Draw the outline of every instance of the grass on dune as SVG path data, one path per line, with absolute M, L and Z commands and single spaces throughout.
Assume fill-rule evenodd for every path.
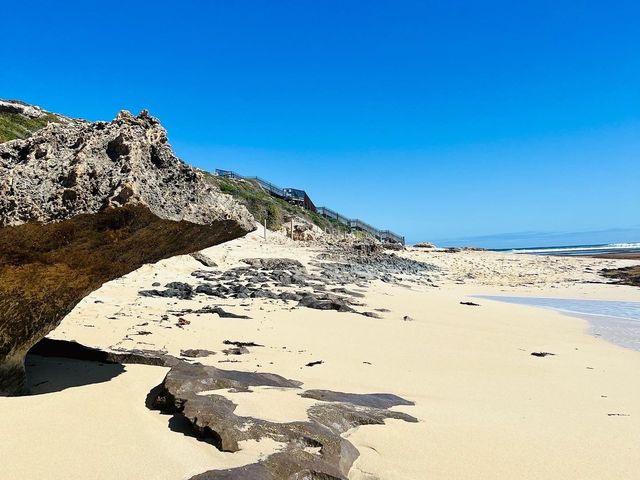
M 326 231 L 338 233 L 350 231 L 348 227 L 334 220 L 326 218 L 316 213 L 291 204 L 281 199 L 272 196 L 261 188 L 257 182 L 251 180 L 231 179 L 212 175 L 208 172 L 203 171 L 206 181 L 219 187 L 222 192 L 233 196 L 249 210 L 257 221 L 263 223 L 266 217 L 268 229 L 276 230 L 293 217 L 302 217 Z
M 31 118 L 12 112 L 0 112 L 0 143 L 16 139 L 23 139 L 28 137 L 34 132 L 44 127 L 50 122 L 59 122 L 59 119 L 53 114 L 47 113 L 40 117 L 36 118 Z

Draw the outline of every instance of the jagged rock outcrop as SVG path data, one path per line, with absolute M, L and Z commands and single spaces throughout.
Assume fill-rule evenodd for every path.
M 217 220 L 232 219 L 248 230 L 253 229 L 252 216 L 231 197 L 214 190 L 202 180 L 201 174 L 176 157 L 167 140 L 166 131 L 156 119 L 144 111 L 136 117 L 123 110 L 111 123 L 75 121 L 64 125 L 50 124 L 26 140 L 16 140 L 0 145 L 0 225 L 18 225 L 30 221 L 49 222 L 67 219 L 79 214 L 96 213 L 126 205 L 145 205 L 154 215 L 167 220 L 206 224 Z
M 0 394 L 18 394 L 24 387 L 24 356 L 31 346 L 53 329 L 78 301 L 105 282 L 123 275 L 147 263 L 176 255 L 190 253 L 243 235 L 255 228 L 253 218 L 245 208 L 204 182 L 201 175 L 175 156 L 167 140 L 166 132 L 157 120 L 144 111 L 136 117 L 123 110 L 114 121 L 93 123 L 75 120 L 64 123 L 50 123 L 25 140 L 14 140 L 0 144 Z

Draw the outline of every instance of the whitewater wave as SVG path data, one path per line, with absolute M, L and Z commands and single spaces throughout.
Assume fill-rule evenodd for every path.
M 611 243 L 613 244 L 590 245 L 553 247 L 525 248 L 508 250 L 509 253 L 519 253 L 523 254 L 532 253 L 538 254 L 547 253 L 582 252 L 601 251 L 605 251 L 609 250 L 616 251 L 640 250 L 640 243 Z

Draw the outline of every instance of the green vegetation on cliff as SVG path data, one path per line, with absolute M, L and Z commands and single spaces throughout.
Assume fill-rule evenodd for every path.
M 334 220 L 326 218 L 316 213 L 291 204 L 281 199 L 272 196 L 262 188 L 257 182 L 250 180 L 232 179 L 215 176 L 206 171 L 202 171 L 205 176 L 206 181 L 219 187 L 222 192 L 231 195 L 244 205 L 257 220 L 262 223 L 266 219 L 268 228 L 274 230 L 278 229 L 293 217 L 301 217 L 323 229 L 333 232 L 351 231 L 346 226 Z
M 34 132 L 44 127 L 50 122 L 59 122 L 58 116 L 48 113 L 36 118 L 31 118 L 15 112 L 0 111 L 0 143 L 15 139 L 23 139 L 28 137 Z

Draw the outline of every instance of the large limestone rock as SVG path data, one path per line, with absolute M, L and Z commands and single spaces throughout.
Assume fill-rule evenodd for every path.
M 168 143 L 165 129 L 144 110 L 137 118 L 122 110 L 112 123 L 75 121 L 65 125 L 50 124 L 25 140 L 14 140 L 0 145 L 0 225 L 19 225 L 29 221 L 47 222 L 64 220 L 80 214 L 92 214 L 127 205 L 144 205 L 155 215 L 163 219 L 205 224 L 215 220 L 232 219 L 248 229 L 253 229 L 253 222 L 247 211 L 230 197 L 214 190 L 202 181 L 201 174 L 176 157 Z
M 49 124 L 24 140 L 14 140 L 0 144 L 0 394 L 19 394 L 24 388 L 24 357 L 29 348 L 59 324 L 61 320 L 82 298 L 105 282 L 123 275 L 149 262 L 176 255 L 190 253 L 243 235 L 254 229 L 254 220 L 245 208 L 205 183 L 199 173 L 176 157 L 167 141 L 166 132 L 157 120 L 144 111 L 136 117 L 123 110 L 114 121 L 93 123 L 76 120 Z

